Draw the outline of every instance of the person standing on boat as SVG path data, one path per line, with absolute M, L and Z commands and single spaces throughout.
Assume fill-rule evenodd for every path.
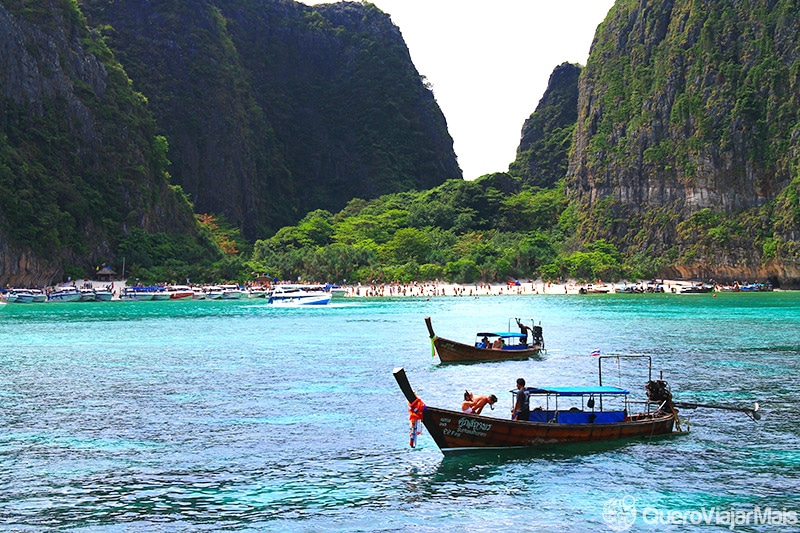
M 525 391 L 525 382 L 524 378 L 518 378 L 516 382 L 518 391 L 517 390 L 515 404 L 512 410 L 512 420 L 529 421 L 530 412 L 529 411 L 529 397 Z
M 519 342 L 523 345 L 527 345 L 528 332 L 532 332 L 531 328 L 521 322 L 520 318 L 515 318 L 516 322 L 519 328 L 520 328 L 520 332 L 523 336 Z

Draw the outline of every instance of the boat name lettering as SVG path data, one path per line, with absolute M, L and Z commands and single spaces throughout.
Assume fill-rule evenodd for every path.
M 458 424 L 458 431 L 468 432 L 472 431 L 473 432 L 486 432 L 490 430 L 492 426 L 492 424 L 484 422 L 471 418 L 460 418 Z
M 449 423 L 451 419 L 449 418 L 441 418 L 440 421 L 440 427 L 446 427 Z

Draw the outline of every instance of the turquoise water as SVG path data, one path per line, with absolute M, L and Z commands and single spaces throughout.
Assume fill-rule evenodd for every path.
M 634 506 L 635 530 L 689 530 L 703 510 L 748 511 L 769 508 L 785 520 L 800 511 L 800 462 L 797 378 L 800 367 L 800 293 L 684 295 L 544 295 L 462 298 L 345 300 L 319 309 L 273 309 L 261 301 L 110 302 L 3 306 L 0 323 L 0 529 L 32 531 L 52 527 L 91 531 L 279 530 L 292 531 L 438 531 L 442 530 L 613 531 L 629 525 L 609 512 Z M 424 431 L 416 449 L 409 448 L 406 403 L 391 374 L 400 365 L 426 404 L 458 409 L 464 388 L 501 398 L 491 416 L 508 417 L 515 378 L 524 376 L 529 384 L 596 384 L 597 360 L 588 354 L 597 347 L 605 354 L 641 353 L 653 356 L 655 374 L 662 369 L 678 400 L 746 406 L 758 400 L 765 417 L 757 423 L 738 413 L 703 410 L 681 412 L 691 423 L 690 435 L 533 453 L 481 453 L 445 458 Z M 469 343 L 479 329 L 506 329 L 509 317 L 535 318 L 544 328 L 547 354 L 539 360 L 440 367 L 432 357 L 424 317 L 431 315 L 436 334 Z M 604 381 L 641 392 L 647 370 L 604 361 Z M 776 525 L 740 524 L 736 530 L 798 530 L 784 521 Z

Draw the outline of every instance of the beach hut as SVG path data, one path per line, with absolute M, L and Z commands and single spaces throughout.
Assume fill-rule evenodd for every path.
M 108 282 L 112 281 L 112 277 L 116 276 L 118 274 L 108 266 L 104 266 L 96 272 L 96 279 L 99 281 L 103 281 Z

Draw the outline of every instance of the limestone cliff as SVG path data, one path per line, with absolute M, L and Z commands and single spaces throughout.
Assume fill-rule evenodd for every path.
M 442 112 L 412 62 L 400 32 L 387 15 L 370 4 L 347 2 L 311 6 L 288 0 L 183 0 L 179 2 L 140 0 L 83 0 L 83 9 L 92 25 L 102 28 L 138 90 L 145 94 L 170 145 L 171 174 L 190 196 L 196 211 L 222 214 L 252 239 L 267 237 L 281 226 L 294 223 L 312 209 L 340 210 L 353 196 L 370 199 L 386 193 L 433 187 L 451 178 L 462 178 Z
M 798 201 L 797 160 L 800 131 L 800 9 L 795 1 L 777 0 L 618 0 L 597 32 L 587 64 L 579 81 L 578 120 L 567 180 L 570 197 L 583 215 L 580 229 L 583 240 L 609 238 L 628 253 L 643 252 L 659 256 L 686 277 L 769 277 L 791 287 L 799 284 L 797 229 L 800 225 Z
M 555 68 L 550 76 L 546 90 L 533 113 L 524 123 L 515 161 L 509 167 L 509 173 L 519 177 L 527 184 L 542 187 L 552 187 L 565 176 L 577 118 L 578 80 L 581 70 L 580 66 L 568 63 L 563 63 Z
M 70 1 L 29 2 L 4 0 L 0 4 L 0 223 L 0 285 L 44 285 L 58 280 L 65 267 L 90 268 L 112 257 L 114 242 L 132 228 L 193 234 L 196 226 L 190 207 L 181 194 L 170 187 L 164 169 L 165 146 L 156 135 L 155 125 L 145 106 L 144 99 L 130 88 L 130 80 L 96 35 L 89 32 L 77 7 Z

